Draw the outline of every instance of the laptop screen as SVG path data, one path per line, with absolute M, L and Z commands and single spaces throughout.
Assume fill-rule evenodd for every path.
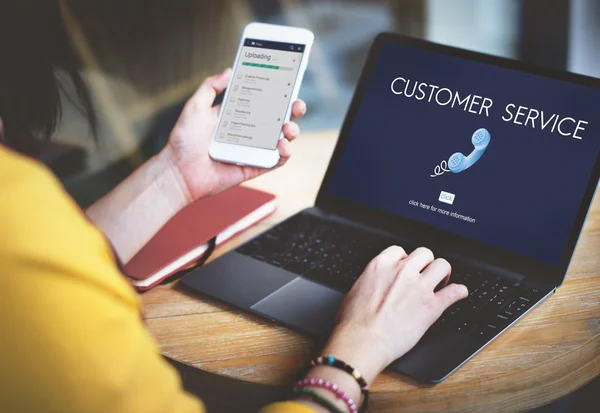
M 393 43 L 383 43 L 374 63 L 355 116 L 349 126 L 346 141 L 327 189 L 333 195 L 411 219 L 552 265 L 560 265 L 600 148 L 600 90 L 559 80 Z

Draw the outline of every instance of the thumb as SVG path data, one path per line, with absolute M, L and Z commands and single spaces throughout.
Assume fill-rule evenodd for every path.
M 464 299 L 468 297 L 468 290 L 466 286 L 458 284 L 450 284 L 440 290 L 435 294 L 438 300 L 439 304 L 440 314 L 453 304 L 458 301 Z

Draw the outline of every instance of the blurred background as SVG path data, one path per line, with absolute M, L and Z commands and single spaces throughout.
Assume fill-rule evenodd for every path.
M 59 163 L 60 176 L 68 190 L 82 206 L 87 206 L 111 189 L 147 158 L 162 148 L 183 104 L 204 78 L 232 64 L 242 30 L 247 23 L 255 21 L 306 27 L 315 33 L 316 41 L 300 95 L 309 105 L 308 115 L 299 122 L 304 132 L 338 129 L 341 125 L 370 44 L 377 33 L 384 31 L 396 32 L 437 42 L 593 76 L 600 76 L 600 2 L 592 0 L 353 0 L 127 0 L 62 0 L 62 9 L 70 37 L 93 95 L 94 105 L 100 116 L 100 139 L 95 144 L 79 111 L 65 98 L 65 115 L 55 140 L 77 149 L 77 155 Z M 71 85 L 65 84 L 67 96 Z

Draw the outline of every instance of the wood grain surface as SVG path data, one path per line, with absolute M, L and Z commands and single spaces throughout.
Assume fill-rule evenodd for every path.
M 372 386 L 371 412 L 501 412 L 524 411 L 546 404 L 577 389 L 600 374 L 600 201 L 597 196 L 593 204 L 566 280 L 556 294 L 519 322 L 442 383 L 435 385 L 425 385 L 393 372 L 383 373 Z M 157 340 L 163 355 L 187 365 L 239 381 L 282 386 L 289 385 L 300 367 L 318 351 L 320 343 L 282 327 L 276 326 L 203 297 L 191 295 L 174 284 L 160 287 L 142 295 L 148 327 Z M 288 165 L 248 183 L 252 187 L 267 190 L 277 195 L 278 211 L 268 219 L 216 250 L 213 259 L 223 254 L 289 216 L 313 204 L 336 141 L 337 133 L 305 134 L 293 144 L 294 154 Z

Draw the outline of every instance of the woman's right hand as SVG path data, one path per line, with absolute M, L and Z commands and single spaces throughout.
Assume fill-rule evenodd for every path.
M 420 339 L 437 318 L 452 304 L 468 296 L 467 288 L 462 285 L 450 284 L 435 292 L 436 287 L 441 283 L 445 285 L 451 273 L 451 265 L 445 259 L 435 259 L 430 249 L 418 248 L 408 256 L 401 247 L 393 246 L 388 248 L 372 260 L 346 297 L 340 309 L 336 326 L 322 353 L 323 356 L 333 356 L 349 364 L 361 373 L 368 385 L 372 384 L 377 375 L 392 362 L 410 350 Z M 307 373 L 307 377 L 326 380 L 336 384 L 356 403 L 362 402 L 359 386 L 352 376 L 340 370 L 327 366 L 315 366 Z M 345 412 L 346 405 L 327 390 L 317 388 L 313 390 Z M 306 397 L 299 397 L 298 402 L 310 406 L 316 413 L 329 411 Z
M 393 246 L 388 248 L 372 260 L 346 297 L 339 312 L 337 324 L 329 341 L 324 350 L 323 355 L 331 355 L 344 361 L 358 370 L 370 385 L 380 372 L 392 362 L 406 353 L 417 343 L 427 330 L 449 306 L 468 296 L 468 290 L 464 285 L 450 284 L 435 292 L 436 287 L 441 283 L 446 284 L 451 272 L 451 265 L 444 259 L 435 259 L 430 249 L 418 248 L 408 256 L 401 247 Z

